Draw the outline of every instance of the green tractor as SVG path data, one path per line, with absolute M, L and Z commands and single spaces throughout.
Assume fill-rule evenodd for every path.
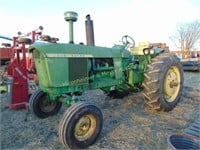
M 86 148 L 95 142 L 101 132 L 103 124 L 103 116 L 101 110 L 93 102 L 81 101 L 80 96 L 84 91 L 96 89 L 101 89 L 110 96 L 125 94 L 135 91 L 135 89 L 143 89 L 143 94 L 145 102 L 153 109 L 157 111 L 169 111 L 173 109 L 180 100 L 183 87 L 183 70 L 178 59 L 173 55 L 160 48 L 153 48 L 149 42 L 140 43 L 138 47 L 135 47 L 135 42 L 131 37 L 126 35 L 122 37 L 122 44 L 115 45 L 111 48 L 94 46 L 94 43 L 92 34 L 93 28 L 87 31 L 88 27 L 93 25 L 89 15 L 86 18 L 86 33 L 89 40 L 87 45 L 79 44 L 74 44 L 73 39 L 73 22 L 77 20 L 77 13 L 69 11 L 65 13 L 65 20 L 69 22 L 69 43 L 65 44 L 59 43 L 36 43 L 30 46 L 29 50 L 33 53 L 39 82 L 39 90 L 32 94 L 30 98 L 30 109 L 33 114 L 40 118 L 45 118 L 54 115 L 58 113 L 63 103 L 69 107 L 64 114 L 64 115 L 59 124 L 59 137 L 65 147 L 74 148 Z

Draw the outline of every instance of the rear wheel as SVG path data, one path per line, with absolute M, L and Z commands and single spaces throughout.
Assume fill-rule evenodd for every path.
M 58 101 L 54 101 L 50 100 L 48 94 L 39 89 L 31 95 L 29 103 L 31 112 L 36 116 L 39 118 L 46 118 L 50 116 L 56 115 L 59 111 L 62 105 L 62 103 Z
M 183 83 L 184 79 L 183 74 L 183 70 L 179 60 L 174 56 L 168 53 L 163 53 L 152 59 L 152 63 L 148 65 L 148 69 L 146 73 L 145 74 L 145 79 L 143 84 L 144 88 L 144 92 L 143 93 L 145 101 L 152 109 L 156 110 L 169 111 L 173 109 L 176 105 L 180 99 L 183 87 Z
M 66 111 L 59 125 L 59 137 L 65 147 L 74 148 L 78 149 L 81 148 L 85 148 L 93 144 L 96 140 L 100 133 L 102 129 L 103 121 L 103 117 L 101 112 L 99 108 L 92 103 L 88 102 L 78 102 L 73 105 L 68 109 Z

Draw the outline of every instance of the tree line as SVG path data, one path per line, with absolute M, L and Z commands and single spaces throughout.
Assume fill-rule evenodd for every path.
M 200 48 L 200 20 L 194 20 L 196 21 L 181 23 L 177 25 L 177 28 L 174 34 L 174 35 L 171 36 L 171 39 L 174 43 L 177 48 L 181 50 L 182 56 L 184 58 L 186 58 L 187 55 L 189 55 L 191 50 L 196 48 L 196 45 L 199 50 Z

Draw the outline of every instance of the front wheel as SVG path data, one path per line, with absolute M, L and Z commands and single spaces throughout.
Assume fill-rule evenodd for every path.
M 62 103 L 58 101 L 53 100 L 55 101 L 50 100 L 48 94 L 39 89 L 31 95 L 29 102 L 29 106 L 32 113 L 39 118 L 46 118 L 50 116 L 56 115 L 59 111 L 62 105 Z
M 92 103 L 88 102 L 77 102 L 68 109 L 66 111 L 59 125 L 59 136 L 60 140 L 63 144 L 66 147 L 78 149 L 82 148 L 86 148 L 94 143 L 99 135 L 102 129 L 103 121 L 103 117 L 101 112 L 99 108 Z
M 145 101 L 152 109 L 160 111 L 169 111 L 173 109 L 177 104 L 180 99 L 183 88 L 183 83 L 184 79 L 182 66 L 181 66 L 180 62 L 175 56 L 168 53 L 164 53 L 159 55 L 152 59 L 152 63 L 148 65 L 148 69 L 146 73 L 145 74 L 145 79 L 143 84 L 144 88 L 144 92 L 143 93 Z

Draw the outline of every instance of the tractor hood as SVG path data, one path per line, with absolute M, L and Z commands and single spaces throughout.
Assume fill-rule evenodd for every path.
M 52 57 L 61 58 L 93 58 L 91 57 L 103 58 L 124 57 L 130 57 L 130 55 L 131 55 L 129 51 L 125 50 L 121 47 L 117 48 L 109 48 L 103 47 L 82 45 L 70 44 L 64 44 L 46 43 L 35 43 L 29 47 L 29 51 L 31 51 L 32 52 L 36 50 L 38 52 L 34 53 L 34 57 L 37 57 L 36 53 L 37 55 L 39 52 L 41 57 L 41 54 L 43 57 L 48 58 Z
M 73 78 L 79 75 L 84 76 L 88 76 L 88 68 L 90 65 L 88 62 L 88 58 L 116 58 L 117 60 L 123 58 L 129 58 L 131 57 L 130 52 L 119 47 L 120 48 L 110 48 L 91 46 L 71 44 L 65 44 L 45 43 L 35 43 L 29 47 L 29 51 L 32 51 L 33 53 L 38 78 L 40 82 L 40 88 L 42 89 L 46 92 L 51 92 L 45 90 L 49 90 L 52 87 L 68 87 L 73 80 Z M 73 72 L 74 68 L 76 69 L 74 70 L 82 70 L 82 72 L 77 74 L 70 73 Z M 79 79 L 78 76 L 77 79 Z

